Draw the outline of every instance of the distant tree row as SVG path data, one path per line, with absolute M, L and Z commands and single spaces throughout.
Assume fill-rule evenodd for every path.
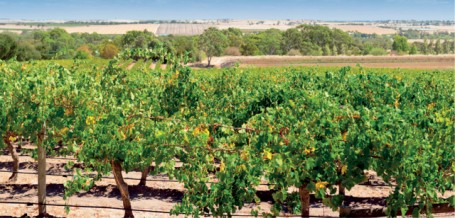
M 88 59 L 95 56 L 105 58 L 113 58 L 119 51 L 117 43 L 113 42 L 111 37 L 94 33 L 93 34 L 83 33 L 78 33 L 68 34 L 64 29 L 55 28 L 55 29 L 44 31 L 46 30 L 27 31 L 20 35 L 13 33 L 4 33 L 0 34 L 0 59 L 9 59 L 15 57 L 20 61 L 47 59 L 71 59 L 75 58 L 84 59 Z
M 95 57 L 110 59 L 116 56 L 121 50 L 129 48 L 152 48 L 160 46 L 178 55 L 189 52 L 192 61 L 200 61 L 206 58 L 210 61 L 212 57 L 226 55 L 234 56 L 277 55 L 335 56 L 340 55 L 386 55 L 393 51 L 399 54 L 454 54 L 454 40 L 443 34 L 444 38 L 419 41 L 409 44 L 405 33 L 393 37 L 385 35 L 350 33 L 320 25 L 301 25 L 296 28 L 292 28 L 285 31 L 274 29 L 250 33 L 244 33 L 240 29 L 232 28 L 221 30 L 210 28 L 204 31 L 203 35 L 195 36 L 179 36 L 171 35 L 158 37 L 146 30 L 142 31 L 130 31 L 123 35 L 106 35 L 82 33 L 74 33 L 70 34 L 64 30 L 59 28 L 48 30 L 27 31 L 19 35 L 14 33 L 0 33 L 0 59 L 6 59 L 15 58 L 20 61 L 46 59 L 89 59 Z M 406 33 L 414 34 L 413 30 Z

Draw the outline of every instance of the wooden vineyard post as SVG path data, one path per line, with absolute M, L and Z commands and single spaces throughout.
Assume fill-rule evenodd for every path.
M 39 217 L 45 217 L 47 216 L 46 209 L 46 149 L 43 142 L 45 137 L 46 132 L 45 131 L 46 125 L 45 123 L 42 127 L 40 132 L 38 136 L 38 205 Z
M 134 216 L 132 210 L 129 193 L 128 189 L 128 185 L 125 182 L 122 175 L 122 169 L 121 164 L 115 161 L 112 161 L 111 163 L 113 171 L 113 172 L 117 186 L 120 191 L 122 199 L 125 212 L 124 217 L 127 218 L 133 218 Z
M 299 191 L 301 203 L 301 217 L 309 217 L 310 213 L 310 194 L 306 186 L 307 185 L 301 185 L 303 186 L 299 187 Z

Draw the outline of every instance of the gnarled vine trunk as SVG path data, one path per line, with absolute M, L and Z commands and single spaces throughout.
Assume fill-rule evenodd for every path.
M 13 171 L 11 176 L 9 177 L 8 181 L 11 182 L 16 182 L 17 180 L 18 171 L 19 167 L 19 158 L 15 148 L 14 147 L 9 139 L 10 134 L 7 134 L 3 139 L 5 144 L 7 145 L 7 148 L 11 155 L 13 160 Z
M 117 186 L 120 191 L 122 199 L 125 212 L 124 217 L 127 218 L 133 218 L 134 216 L 132 210 L 130 198 L 128 189 L 128 185 L 125 182 L 122 175 L 122 169 L 121 164 L 115 161 L 112 161 L 111 163 L 113 171 L 113 172 Z
M 309 217 L 310 215 L 310 193 L 306 186 L 307 185 L 301 185 L 303 186 L 299 187 L 299 191 L 301 203 L 301 217 Z
M 150 166 L 147 166 L 147 168 L 146 166 L 142 172 L 141 179 L 138 185 L 139 186 L 146 186 L 146 180 L 148 175 L 150 171 Z

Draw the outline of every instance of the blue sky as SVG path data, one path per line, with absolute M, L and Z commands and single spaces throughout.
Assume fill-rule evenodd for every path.
M 454 0 L 0 0 L 0 18 L 44 20 L 48 19 L 69 20 L 112 19 L 141 19 L 145 20 L 164 19 L 216 19 L 220 18 L 241 19 L 301 19 L 324 20 L 380 20 L 397 19 L 436 20 L 454 20 Z

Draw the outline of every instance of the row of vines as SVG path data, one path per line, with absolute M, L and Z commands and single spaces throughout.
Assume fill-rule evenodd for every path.
M 39 160 L 39 214 L 45 217 L 45 156 L 73 156 L 84 165 L 84 169 L 74 169 L 74 178 L 65 184 L 65 198 L 92 187 L 104 175 L 113 173 L 122 198 L 126 217 L 134 217 L 127 185 L 122 176 L 122 171 L 140 170 L 147 174 L 164 174 L 183 183 L 186 191 L 181 203 L 174 207 L 171 214 L 230 216 L 248 203 L 259 202 L 255 187 L 266 181 L 273 192 L 274 205 L 267 215 L 252 210 L 253 215 L 276 216 L 280 214 L 284 205 L 293 213 L 310 216 L 309 198 L 312 192 L 334 211 L 348 206 L 344 204 L 344 192 L 365 180 L 365 170 L 374 170 L 387 183 L 395 188 L 387 200 L 387 212 L 389 216 L 406 213 L 410 206 L 415 206 L 412 214 L 431 213 L 432 204 L 453 202 L 453 198 L 443 199 L 437 195 L 454 188 L 455 173 L 454 152 L 454 87 L 452 83 L 427 76 L 411 79 L 401 78 L 369 72 L 351 73 L 350 68 L 324 73 L 288 69 L 278 72 L 256 69 L 251 70 L 225 69 L 211 75 L 197 73 L 173 60 L 167 70 L 124 70 L 115 59 L 105 67 L 79 68 L 77 64 L 68 68 L 51 63 L 44 67 L 37 67 L 35 63 L 0 62 L 0 134 L 3 138 L 0 148 L 7 148 L 14 154 L 13 142 L 25 139 L 38 146 L 33 155 Z M 298 187 L 298 192 L 288 192 L 291 187 Z M 89 172 L 96 173 L 95 177 L 85 175 Z M 10 179 L 14 181 L 18 177 L 14 173 Z

